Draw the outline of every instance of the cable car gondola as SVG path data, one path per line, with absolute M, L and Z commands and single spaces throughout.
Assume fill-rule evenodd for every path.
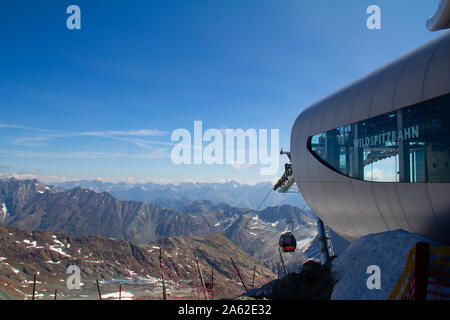
M 282 248 L 283 252 L 294 252 L 296 248 L 296 240 L 292 232 L 287 232 L 282 234 L 279 240 L 279 246 Z
M 293 234 L 294 229 L 293 226 L 294 221 L 290 220 L 288 223 L 292 224 L 291 225 L 292 230 L 290 232 L 288 231 L 284 232 L 281 236 L 279 240 L 279 246 L 282 248 L 283 252 L 294 252 L 296 248 L 296 239 Z

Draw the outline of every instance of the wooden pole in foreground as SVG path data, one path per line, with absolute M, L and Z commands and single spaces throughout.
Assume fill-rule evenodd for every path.
M 99 299 L 102 300 L 102 298 L 100 288 L 99 282 L 97 279 L 96 282 L 98 291 Z
M 35 296 L 36 284 L 36 274 L 34 274 L 33 286 L 32 299 L 33 300 L 35 300 Z
M 286 267 L 284 262 L 280 248 L 278 246 L 278 250 L 280 255 L 281 262 L 283 267 L 284 275 L 285 278 L 287 275 Z
M 57 298 L 57 289 L 55 289 L 55 294 L 54 299 L 56 302 Z
M 256 272 L 256 266 L 254 266 L 253 274 L 252 285 L 252 289 L 254 289 L 255 276 Z
M 215 268 L 211 267 L 211 300 L 214 300 L 214 269 Z
M 208 300 L 208 297 L 205 284 L 202 273 L 199 265 L 199 261 L 197 256 L 195 252 L 194 253 L 196 262 L 198 271 L 200 278 L 204 294 L 205 300 Z
M 159 250 L 160 254 L 160 265 L 161 277 L 163 289 L 163 300 L 167 300 L 167 296 L 165 282 L 163 267 L 162 253 L 162 249 L 160 246 Z
M 235 264 L 232 258 L 230 256 L 230 259 L 238 275 L 245 290 L 247 292 L 248 290 L 240 273 L 238 268 Z
M 121 300 L 122 290 L 121 285 L 120 283 L 119 290 L 119 300 Z

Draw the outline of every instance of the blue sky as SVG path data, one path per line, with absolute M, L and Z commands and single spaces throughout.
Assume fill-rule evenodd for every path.
M 436 10 L 439 1 L 324 0 L 318 1 L 284 0 L 225 0 L 81 1 L 25 1 L 18 0 L 0 3 L 0 175 L 37 176 L 43 180 L 80 179 L 177 181 L 219 181 L 231 179 L 249 183 L 275 179 L 279 176 L 261 176 L 257 165 L 241 169 L 225 165 L 173 165 L 170 159 L 171 144 L 170 133 L 177 128 L 185 128 L 193 132 L 193 121 L 202 120 L 204 128 L 280 129 L 280 148 L 289 149 L 290 130 L 298 114 L 309 105 L 436 36 L 425 29 L 425 22 Z M 381 7 L 382 30 L 368 30 L 366 26 L 366 9 L 371 3 Z M 76 3 L 81 9 L 81 30 L 67 30 L 66 25 L 66 7 Z

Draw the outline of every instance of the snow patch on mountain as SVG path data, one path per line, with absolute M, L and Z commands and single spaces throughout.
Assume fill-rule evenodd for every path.
M 131 293 L 126 291 L 121 291 L 123 292 L 116 292 L 102 295 L 102 299 L 106 299 L 119 300 L 117 299 L 126 300 L 133 300 L 131 299 L 135 296 Z
M 8 214 L 7 208 L 5 203 L 0 203 L 0 223 L 4 223 L 4 221 L 5 221 Z

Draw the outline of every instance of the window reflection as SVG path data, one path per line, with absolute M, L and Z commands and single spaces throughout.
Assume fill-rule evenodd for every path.
M 309 149 L 322 163 L 347 176 L 367 181 L 386 182 L 450 182 L 450 94 L 442 97 L 410 107 L 405 108 L 353 124 L 342 127 L 309 138 Z

